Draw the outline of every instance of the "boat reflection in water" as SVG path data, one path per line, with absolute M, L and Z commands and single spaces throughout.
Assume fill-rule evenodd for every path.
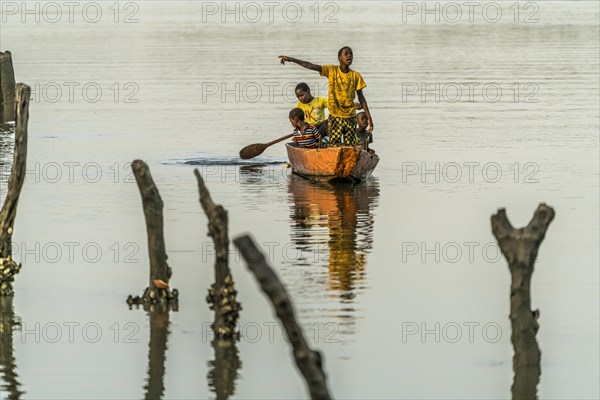
M 379 195 L 378 181 L 373 178 L 357 184 L 341 183 L 328 183 L 314 182 L 292 174 L 289 178 L 288 191 L 291 195 L 292 242 L 298 250 L 298 254 L 306 255 L 313 254 L 317 257 L 303 257 L 295 261 L 297 265 L 325 264 L 328 268 L 328 288 L 331 294 L 344 300 L 351 300 L 356 295 L 355 290 L 365 278 L 366 258 L 373 245 L 373 210 L 376 206 Z

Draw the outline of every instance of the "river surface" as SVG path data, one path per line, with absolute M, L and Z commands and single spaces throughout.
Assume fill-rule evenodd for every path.
M 538 398 L 599 398 L 599 386 L 599 4 L 595 1 L 484 2 L 473 8 L 429 2 L 425 13 L 420 2 L 282 2 L 277 4 L 164 1 L 78 3 L 71 13 L 67 3 L 28 2 L 32 14 L 24 12 L 25 2 L 1 2 L 0 49 L 12 51 L 16 80 L 32 86 L 26 183 L 21 194 L 13 238 L 15 259 L 23 264 L 12 303 L 3 303 L 2 328 L 15 330 L 2 338 L 1 398 L 140 398 L 146 396 L 185 399 L 222 397 L 245 398 L 307 398 L 307 392 L 270 305 L 232 245 L 231 266 L 242 307 L 240 323 L 241 338 L 226 361 L 228 374 L 216 369 L 210 331 L 213 316 L 204 299 L 214 276 L 214 254 L 192 171 L 197 167 L 204 176 L 213 199 L 228 209 L 231 237 L 250 232 L 288 289 L 309 342 L 323 353 L 331 393 L 337 398 L 510 398 L 513 378 L 509 318 L 509 271 L 491 233 L 490 216 L 504 206 L 514 227 L 526 226 L 541 201 L 551 205 L 557 213 L 541 246 L 532 283 L 532 307 L 541 311 L 538 339 L 542 353 Z M 283 144 L 275 145 L 258 158 L 241 164 L 236 153 L 246 144 L 269 141 L 292 132 L 287 115 L 294 104 L 293 87 L 304 80 L 316 95 L 326 95 L 326 79 L 294 64 L 280 65 L 276 56 L 284 54 L 322 64 L 335 64 L 337 50 L 346 44 L 354 48 L 354 67 L 369 85 L 364 91 L 375 122 L 373 146 L 382 159 L 371 180 L 355 187 L 315 185 L 290 174 Z M 173 272 L 171 284 L 180 291 L 179 310 L 157 318 L 124 303 L 129 294 L 140 295 L 147 284 L 149 267 L 144 217 L 139 192 L 128 165 L 136 158 L 146 160 L 163 199 L 166 249 Z M 0 131 L 1 197 L 5 197 L 15 127 L 7 124 Z M 150 326 L 159 328 L 151 343 L 163 357 L 149 357 Z M 226 381 L 225 388 L 216 383 L 215 375 Z

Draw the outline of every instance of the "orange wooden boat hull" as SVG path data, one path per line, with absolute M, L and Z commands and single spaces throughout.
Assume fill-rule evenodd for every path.
M 344 179 L 345 180 L 356 180 L 360 181 L 368 178 L 372 173 L 379 161 L 379 156 L 375 154 L 371 154 L 359 147 L 346 146 L 332 147 L 317 149 L 308 149 L 296 147 L 288 143 L 286 146 L 289 161 L 293 172 L 299 175 L 320 180 Z

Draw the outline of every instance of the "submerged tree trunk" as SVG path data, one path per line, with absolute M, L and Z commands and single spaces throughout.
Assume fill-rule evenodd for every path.
M 0 212 L 0 296 L 10 296 L 14 293 L 12 283 L 14 279 L 14 275 L 19 272 L 21 265 L 16 263 L 12 258 L 12 236 L 14 229 L 14 222 L 16 217 L 18 201 L 25 178 L 26 172 L 27 146 L 28 136 L 27 131 L 28 127 L 30 92 L 30 87 L 24 84 L 18 84 L 17 89 L 16 116 L 17 115 L 16 125 L 13 163 L 10 177 L 8 183 L 8 188 L 6 198 Z
M 194 172 L 197 179 L 201 205 L 209 221 L 208 228 L 208 235 L 212 237 L 215 247 L 216 254 L 215 269 L 215 282 L 209 290 L 207 301 L 215 312 L 215 319 L 212 325 L 216 340 L 230 338 L 237 338 L 238 334 L 236 326 L 241 308 L 241 304 L 237 300 L 233 279 L 228 264 L 229 241 L 228 234 L 228 220 L 227 211 L 220 205 L 215 205 L 197 168 Z
M 151 304 L 172 302 L 176 308 L 178 297 L 178 293 L 175 289 L 171 292 L 169 285 L 169 280 L 171 276 L 171 270 L 167 263 L 167 258 L 165 247 L 163 232 L 163 203 L 146 163 L 141 160 L 134 160 L 132 164 L 132 169 L 135 176 L 142 199 L 144 213 L 146 222 L 150 267 L 149 286 L 145 291 L 141 298 L 136 296 L 135 298 L 130 295 L 127 300 L 129 305 L 136 304 L 153 305 Z
M 228 263 L 229 259 L 228 215 L 226 210 L 221 206 L 214 203 L 198 169 L 194 171 L 197 180 L 201 206 L 209 221 L 208 226 L 208 234 L 214 241 L 216 257 L 215 264 L 215 282 L 211 285 L 207 298 L 210 308 L 216 313 L 212 327 L 215 336 L 211 344 L 214 350 L 215 360 L 208 363 L 210 368 L 208 375 L 209 387 L 215 393 L 217 400 L 226 400 L 235 393 L 235 383 L 241 363 L 238 352 L 236 342 L 239 338 L 237 323 L 241 309 L 241 305 L 237 300 L 237 293 Z

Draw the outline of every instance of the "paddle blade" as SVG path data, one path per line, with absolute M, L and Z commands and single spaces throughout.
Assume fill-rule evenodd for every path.
M 239 154 L 241 159 L 250 159 L 255 157 L 263 153 L 267 146 L 264 144 L 252 144 L 247 146 L 240 150 Z

